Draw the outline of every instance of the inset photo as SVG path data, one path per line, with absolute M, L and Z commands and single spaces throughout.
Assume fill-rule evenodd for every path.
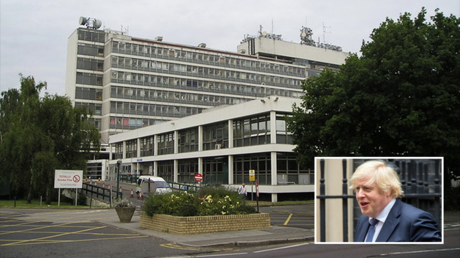
M 443 244 L 443 175 L 444 157 L 316 157 L 315 165 L 315 243 L 320 244 L 338 243 L 349 244 L 379 244 L 390 243 L 394 244 L 403 243 Z

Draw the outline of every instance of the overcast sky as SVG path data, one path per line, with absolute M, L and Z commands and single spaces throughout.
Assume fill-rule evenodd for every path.
M 261 24 L 265 31 L 282 35 L 284 41 L 300 42 L 299 34 L 302 26 L 312 27 L 314 40 L 341 46 L 345 52 L 358 53 L 363 40 L 368 41 L 373 29 L 378 27 L 388 17 L 396 20 L 401 13 L 408 12 L 415 16 L 424 5 L 428 12 L 428 16 L 432 16 L 436 7 L 446 15 L 453 14 L 458 17 L 460 10 L 460 0 L 352 0 L 348 1 L 340 0 L 186 0 L 65 0 L 0 0 L 0 92 L 13 88 L 19 88 L 19 72 L 26 76 L 32 75 L 37 81 L 45 81 L 49 84 L 47 91 L 52 94 L 65 95 L 65 79 L 67 40 L 78 26 L 79 16 L 96 18 L 102 21 L 101 29 L 126 30 L 130 36 L 151 39 L 163 35 L 164 41 L 190 45 L 197 45 L 202 42 L 206 43 L 208 48 L 235 52 L 237 46 L 246 34 L 257 35 Z

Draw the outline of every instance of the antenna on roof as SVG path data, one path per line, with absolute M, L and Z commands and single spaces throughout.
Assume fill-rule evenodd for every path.
M 93 29 L 97 30 L 98 29 L 102 26 L 102 22 L 100 20 L 93 18 L 87 17 L 89 18 L 84 17 L 80 17 L 79 19 L 79 23 L 80 25 L 84 25 L 89 29 Z

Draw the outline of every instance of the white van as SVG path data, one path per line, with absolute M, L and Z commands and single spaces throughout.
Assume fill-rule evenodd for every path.
M 160 177 L 150 176 L 140 176 L 137 181 L 137 192 L 141 191 L 142 189 L 142 194 L 146 196 L 149 194 L 149 181 L 150 183 L 150 193 L 161 194 L 169 193 L 173 191 L 172 190 L 170 186 L 164 179 Z

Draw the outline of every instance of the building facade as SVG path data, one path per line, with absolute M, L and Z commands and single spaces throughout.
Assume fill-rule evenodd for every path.
M 210 185 L 228 185 L 236 187 L 243 183 L 247 184 L 250 193 L 249 171 L 254 169 L 256 178 L 261 186 L 259 192 L 274 202 L 285 199 L 297 194 L 306 199 L 308 194 L 314 192 L 314 172 L 303 168 L 298 165 L 293 149 L 292 138 L 286 127 L 286 118 L 292 111 L 292 106 L 298 99 L 274 96 L 267 97 L 235 105 L 210 109 L 205 112 L 176 120 L 115 135 L 110 138 L 110 144 L 114 151 L 113 158 L 110 162 L 112 176 L 116 174 L 116 164 L 118 160 L 122 161 L 121 174 L 149 174 L 162 177 L 167 181 L 172 182 L 195 184 L 195 174 L 203 174 L 203 184 Z
M 147 39 L 132 37 L 123 32 L 106 29 L 99 30 L 101 23 L 97 20 L 92 21 L 98 26 L 87 26 L 88 19 L 81 17 L 80 22 L 88 27 L 79 27 L 69 36 L 68 43 L 66 80 L 66 94 L 72 101 L 75 106 L 84 106 L 93 111 L 93 122 L 100 129 L 102 145 L 107 145 L 115 135 L 201 113 L 207 109 L 218 106 L 239 104 L 256 99 L 274 95 L 279 97 L 298 98 L 304 94 L 301 85 L 302 81 L 309 77 L 316 76 L 326 67 L 337 70 L 348 55 L 347 53 L 298 43 L 287 42 L 270 34 L 259 32 L 258 37 L 246 37 L 237 48 L 237 53 L 208 48 L 204 43 L 194 46 L 165 42 L 162 37 Z M 92 170 L 91 176 L 105 180 L 108 168 L 103 160 L 92 160 L 89 165 Z M 160 136 L 160 147 L 156 151 L 163 155 L 174 153 L 171 139 L 180 135 L 166 134 Z M 181 150 L 203 148 L 207 150 L 230 144 L 223 138 L 221 143 L 215 143 L 205 134 L 203 141 L 209 141 L 205 146 L 191 145 L 178 145 Z M 128 159 L 135 155 L 137 145 L 126 141 L 128 151 L 124 154 Z M 220 134 L 232 128 L 226 125 L 215 125 L 213 133 Z M 186 131 L 181 137 L 189 139 L 200 135 L 195 131 Z M 142 139 L 146 145 L 152 146 L 157 143 L 152 139 Z M 182 164 L 196 171 L 196 163 Z M 244 144 L 244 137 L 232 144 L 237 146 Z M 159 171 L 168 169 L 172 166 L 160 164 Z M 152 148 L 141 150 L 145 155 L 153 152 Z M 152 170 L 143 169 L 144 173 L 152 173 Z M 121 153 L 119 145 L 114 153 Z M 184 176 L 180 181 L 191 181 Z M 266 177 L 265 181 L 270 183 L 271 177 Z M 220 166 L 218 162 L 208 166 Z M 223 175 L 215 174 L 216 180 Z M 266 142 L 261 135 L 259 141 Z M 243 121 L 240 128 L 246 126 Z
M 243 41 L 236 52 L 230 52 L 210 49 L 203 43 L 196 47 L 164 42 L 160 36 L 155 39 L 142 39 L 129 36 L 122 32 L 89 28 L 79 28 L 69 37 L 68 44 L 66 87 L 66 93 L 76 106 L 85 106 L 93 111 L 95 124 L 100 130 L 103 144 L 108 142 L 111 135 L 199 113 L 208 108 L 216 106 L 237 104 L 258 98 L 273 95 L 297 98 L 302 95 L 301 82 L 308 77 L 315 76 L 326 67 L 336 69 L 348 57 L 346 53 L 267 38 L 262 36 Z

